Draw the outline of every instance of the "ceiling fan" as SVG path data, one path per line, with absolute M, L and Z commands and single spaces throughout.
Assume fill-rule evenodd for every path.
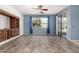
M 42 15 L 44 12 L 44 11 L 48 11 L 48 9 L 46 7 L 45 9 L 43 5 L 39 5 L 35 8 L 33 8 L 31 9 L 39 10 Z

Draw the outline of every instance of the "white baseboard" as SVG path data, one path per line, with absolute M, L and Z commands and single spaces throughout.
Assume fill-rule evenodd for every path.
M 77 45 L 79 45 L 79 40 L 68 40 Z
M 67 39 L 70 41 L 79 41 L 79 40 L 75 40 Z
M 17 38 L 21 36 L 22 35 L 18 35 L 18 36 L 11 38 L 2 42 L 0 42 L 0 46 L 8 42 Z

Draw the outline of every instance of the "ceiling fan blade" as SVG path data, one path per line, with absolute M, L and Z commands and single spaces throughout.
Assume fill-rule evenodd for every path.
M 39 8 L 38 8 L 33 8 L 31 9 L 40 10 Z
M 48 9 L 41 9 L 44 11 L 48 11 Z

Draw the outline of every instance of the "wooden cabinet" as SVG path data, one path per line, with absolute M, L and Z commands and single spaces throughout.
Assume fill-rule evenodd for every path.
M 8 38 L 7 34 L 8 36 L 7 32 L 8 34 L 7 30 L 3 29 L 5 30 L 0 30 L 0 42 L 1 42 L 7 39 Z
M 15 28 L 17 29 L 11 29 L 11 36 L 13 37 L 19 35 L 19 29 Z
M 19 19 L 15 17 L 11 17 L 10 20 L 11 18 L 10 23 L 10 28 L 19 28 Z
M 19 18 L 13 17 L 9 18 L 11 19 L 10 22 L 10 26 L 11 36 L 13 37 L 17 35 L 19 35 Z
M 0 42 L 1 42 L 8 39 L 13 37 L 19 35 L 19 17 L 18 17 L 7 12 L 2 10 L 0 10 L 0 14 L 4 15 L 10 18 L 9 24 L 10 22 L 10 28 L 8 29 L 3 29 L 1 30 L 0 28 Z M 6 20 L 7 20 L 7 19 L 6 18 Z

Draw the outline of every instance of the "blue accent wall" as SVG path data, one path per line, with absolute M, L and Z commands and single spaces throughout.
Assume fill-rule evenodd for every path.
M 24 15 L 24 34 L 31 34 L 30 30 L 31 30 L 30 26 L 31 26 L 30 20 L 31 22 L 31 17 L 48 17 L 49 18 L 49 22 L 48 27 L 49 25 L 49 32 L 48 30 L 49 34 L 56 34 L 56 16 L 54 15 Z M 44 31 L 44 30 L 43 29 L 43 31 Z
M 24 34 L 30 34 L 30 23 L 31 19 L 30 21 L 30 16 L 24 16 L 24 24 L 23 22 L 24 26 Z
M 66 9 L 59 13 L 60 14 L 64 12 L 65 11 L 67 11 L 68 12 L 67 17 L 67 39 L 74 40 L 79 40 L 79 5 L 72 5 L 70 6 Z
M 50 19 L 50 34 L 51 34 L 55 35 L 56 33 L 56 16 L 52 16 L 51 14 Z
M 70 5 L 68 12 L 69 12 L 68 15 L 69 13 L 68 17 L 70 17 L 68 19 L 69 23 L 68 26 L 69 24 L 68 30 L 69 28 L 68 38 L 74 40 L 79 40 L 79 5 L 72 5 L 71 7 Z

